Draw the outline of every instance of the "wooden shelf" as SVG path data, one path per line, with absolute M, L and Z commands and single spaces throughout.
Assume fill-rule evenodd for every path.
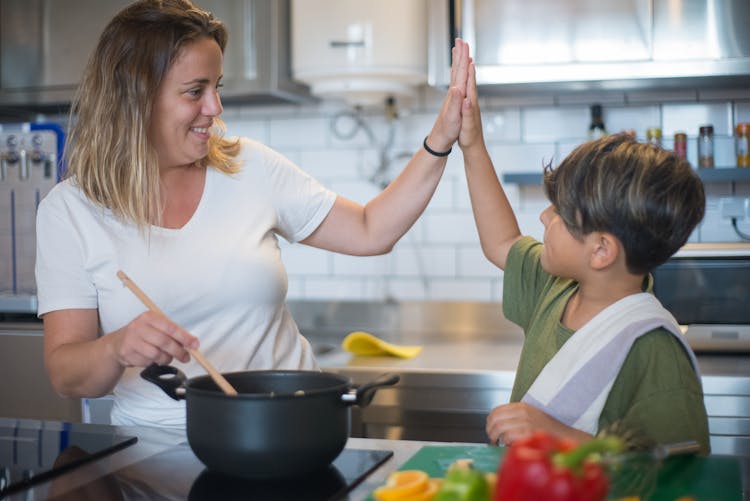
M 710 169 L 697 169 L 698 176 L 706 183 L 725 182 L 750 182 L 750 168 L 721 167 Z M 504 183 L 524 185 L 542 185 L 542 173 L 507 173 L 502 175 L 502 179 Z

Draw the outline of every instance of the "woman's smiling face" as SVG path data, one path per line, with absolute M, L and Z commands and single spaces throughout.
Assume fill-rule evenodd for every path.
M 203 38 L 188 44 L 184 47 L 167 72 L 156 94 L 153 107 L 150 128 L 150 138 L 158 155 L 160 168 L 190 165 L 203 158 L 208 154 L 209 131 L 215 117 L 221 115 L 222 109 L 218 90 L 222 74 L 223 55 L 219 46 L 212 38 Z

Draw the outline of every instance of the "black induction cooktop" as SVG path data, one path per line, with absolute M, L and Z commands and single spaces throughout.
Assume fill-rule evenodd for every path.
M 357 449 L 344 449 L 331 465 L 313 474 L 276 481 L 263 481 L 225 475 L 208 470 L 193 453 L 186 442 L 165 450 L 66 493 L 65 499 L 94 499 L 92 493 L 107 492 L 110 497 L 129 499 L 186 499 L 191 501 L 212 500 L 307 501 L 330 501 L 342 498 L 384 462 L 394 454 L 390 451 Z
M 202 501 L 252 499 L 274 501 L 329 501 L 340 499 L 393 454 L 392 451 L 345 449 L 327 469 L 304 477 L 270 482 L 262 482 L 214 473 L 205 469 L 193 482 L 188 497 L 189 501 Z
M 137 437 L 119 436 L 111 431 L 94 427 L 83 430 L 71 423 L 64 423 L 3 419 L 0 423 L 0 498 L 53 478 L 89 462 L 98 459 L 137 442 Z

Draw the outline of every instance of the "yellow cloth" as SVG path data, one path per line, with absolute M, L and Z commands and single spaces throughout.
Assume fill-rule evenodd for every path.
M 386 342 L 369 333 L 361 331 L 356 331 L 347 335 L 342 344 L 342 348 L 357 355 L 366 356 L 393 356 L 407 359 L 412 358 L 419 354 L 422 350 L 422 346 L 411 346 L 397 345 Z

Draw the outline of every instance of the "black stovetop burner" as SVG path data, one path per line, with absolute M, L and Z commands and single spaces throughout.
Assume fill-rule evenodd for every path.
M 292 479 L 265 482 L 228 476 L 205 470 L 196 478 L 191 487 L 188 498 L 191 501 L 204 501 L 246 499 L 276 501 L 329 501 L 340 499 L 393 454 L 392 451 L 345 449 L 328 468 L 318 473 Z
M 74 424 L 4 419 L 0 420 L 0 498 L 53 478 L 91 461 L 95 460 L 135 443 L 138 438 L 119 436 L 109 430 L 84 431 Z
M 384 462 L 394 454 L 390 451 L 357 449 L 344 449 L 331 465 L 319 472 L 302 477 L 297 477 L 276 481 L 263 481 L 225 475 L 208 470 L 193 453 L 188 444 L 182 443 L 66 493 L 66 499 L 90 499 L 91 492 L 120 492 L 125 499 L 187 499 L 191 501 L 214 500 L 305 501 L 330 501 L 340 499 L 344 496 Z

